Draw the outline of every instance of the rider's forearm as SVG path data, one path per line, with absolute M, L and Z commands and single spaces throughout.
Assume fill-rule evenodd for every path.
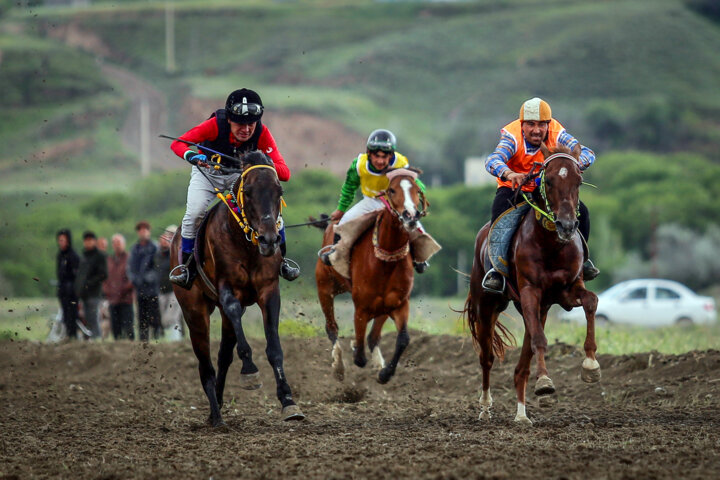
M 347 210 L 353 202 L 356 192 L 360 185 L 360 178 L 356 169 L 356 162 L 355 160 L 348 170 L 346 175 L 346 179 L 342 187 L 337 209 L 343 212 L 347 211 Z
M 515 154 L 516 148 L 515 142 L 511 135 L 508 134 L 503 131 L 500 140 L 493 153 L 488 156 L 485 162 L 485 167 L 488 172 L 494 176 L 498 177 L 511 172 L 507 164 L 510 159 Z

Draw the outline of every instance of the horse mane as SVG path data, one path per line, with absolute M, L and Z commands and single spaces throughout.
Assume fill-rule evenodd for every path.
M 244 154 L 240 157 L 240 161 L 243 166 L 247 166 L 264 165 L 275 166 L 270 157 L 263 152 L 259 150 L 254 150 L 248 152 Z
M 558 144 L 553 149 L 549 149 L 543 142 L 540 147 L 545 159 L 554 154 L 561 153 L 569 155 L 576 159 L 579 159 L 580 152 L 581 150 L 578 142 L 573 150 L 564 145 Z

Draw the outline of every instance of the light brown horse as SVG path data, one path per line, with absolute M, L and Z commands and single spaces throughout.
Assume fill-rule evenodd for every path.
M 548 310 L 555 303 L 568 310 L 582 305 L 588 322 L 584 347 L 586 356 L 582 364 L 581 377 L 585 382 L 597 382 L 600 378 L 600 366 L 595 357 L 596 348 L 594 323 L 597 304 L 597 296 L 585 288 L 582 276 L 583 244 L 577 229 L 577 213 L 582 175 L 576 161 L 578 155 L 562 148 L 551 155 L 543 146 L 543 152 L 546 158 L 540 171 L 541 185 L 535 190 L 534 201 L 548 216 L 531 210 L 522 221 L 514 236 L 509 252 L 510 268 L 509 284 L 517 287 L 517 293 L 511 290 L 510 296 L 524 320 L 525 331 L 521 354 L 514 376 L 517 399 L 516 422 L 532 424 L 526 413 L 526 389 L 533 355 L 537 356 L 535 395 L 548 395 L 554 393 L 555 389 L 545 364 L 547 341 L 544 331 Z M 510 299 L 503 295 L 486 293 L 481 286 L 485 272 L 484 261 L 487 249 L 487 238 L 490 228 L 489 222 L 479 232 L 476 239 L 474 261 L 471 275 L 469 295 L 465 307 L 469 326 L 475 343 L 479 350 L 479 358 L 482 369 L 481 419 L 489 418 L 492 401 L 489 388 L 491 369 L 496 355 L 502 359 L 508 342 L 509 333 L 498 320 L 499 314 L 507 308 Z
M 198 359 L 201 383 L 210 403 L 209 423 L 213 426 L 224 425 L 221 415 L 225 382 L 228 369 L 233 360 L 233 349 L 237 343 L 237 353 L 242 362 L 241 387 L 250 390 L 261 387 L 257 366 L 253 362 L 251 349 L 243 332 L 242 318 L 247 306 L 257 303 L 262 314 L 267 345 L 266 354 L 275 376 L 278 398 L 282 405 L 283 420 L 301 419 L 305 417 L 293 400 L 283 366 L 283 354 L 278 333 L 280 298 L 278 279 L 282 257 L 279 249 L 280 239 L 277 222 L 281 206 L 282 189 L 271 160 L 263 153 L 256 151 L 241 156 L 243 172 L 233 186 L 233 195 L 240 209 L 237 215 L 223 203 L 208 211 L 204 237 L 196 242 L 196 250 L 201 249 L 204 266 L 198 264 L 213 287 L 209 287 L 198 275 L 190 291 L 173 285 L 174 292 L 180 304 L 195 354 Z M 222 316 L 222 335 L 218 357 L 218 373 L 216 377 L 210 356 L 210 315 L 217 305 Z M 171 268 L 180 263 L 180 228 L 171 245 Z
M 333 369 L 337 378 L 342 379 L 344 375 L 344 364 L 338 336 L 338 327 L 334 314 L 334 296 L 350 290 L 355 309 L 354 318 L 355 337 L 353 342 L 354 364 L 364 368 L 367 362 L 365 351 L 365 334 L 369 321 L 374 320 L 368 339 L 368 344 L 373 360 L 373 366 L 379 368 L 377 380 L 381 383 L 387 383 L 394 374 L 400 357 L 410 341 L 407 329 L 409 310 L 409 299 L 414 279 L 414 271 L 410 251 L 410 234 L 419 228 L 419 220 L 425 213 L 427 205 L 411 171 L 403 175 L 397 170 L 383 196 L 387 201 L 386 208 L 378 212 L 374 226 L 359 237 L 353 246 L 350 264 L 350 280 L 345 278 L 318 259 L 315 272 L 320 304 L 326 320 L 326 331 L 332 344 Z M 389 315 L 394 320 L 398 333 L 393 357 L 386 366 L 379 348 L 382 328 Z M 324 230 L 323 246 L 330 245 L 333 239 L 333 225 Z

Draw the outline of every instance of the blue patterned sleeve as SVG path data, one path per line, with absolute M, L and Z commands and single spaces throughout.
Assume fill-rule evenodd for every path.
M 581 170 L 585 170 L 593 164 L 595 160 L 595 153 L 587 147 L 580 145 L 581 151 L 578 162 Z M 579 144 L 578 140 L 576 139 L 565 130 L 563 130 L 558 137 L 558 143 L 572 150 Z
M 488 172 L 496 177 L 500 177 L 505 172 L 510 170 L 507 163 L 515 153 L 517 148 L 514 137 L 504 130 L 503 130 L 498 144 L 493 153 L 488 156 L 485 162 L 485 167 Z

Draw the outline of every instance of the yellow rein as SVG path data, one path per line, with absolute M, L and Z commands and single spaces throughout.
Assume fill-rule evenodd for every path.
M 255 245 L 258 245 L 257 233 L 250 225 L 245 214 L 244 203 L 244 189 L 243 191 L 245 175 L 254 169 L 265 168 L 271 169 L 275 172 L 274 167 L 269 165 L 255 165 L 248 168 L 241 173 L 241 182 L 238 190 L 240 203 L 239 207 L 242 219 L 238 216 L 229 204 L 224 196 L 219 190 L 216 194 L 219 199 L 226 205 L 246 235 L 250 234 L 250 238 L 247 239 Z M 282 213 L 282 206 L 288 207 L 281 196 L 280 216 Z M 278 229 L 280 224 L 278 220 Z

